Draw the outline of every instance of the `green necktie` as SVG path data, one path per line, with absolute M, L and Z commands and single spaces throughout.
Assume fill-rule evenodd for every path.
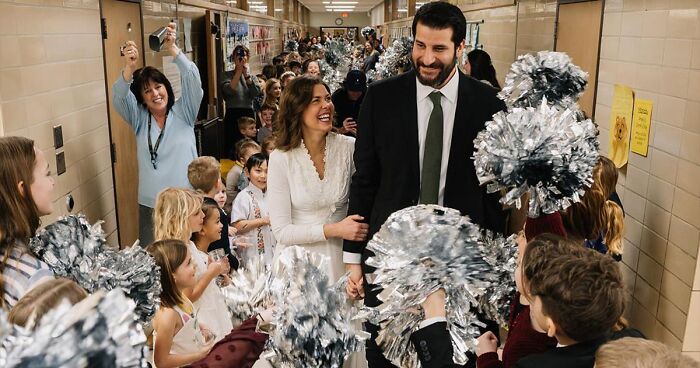
M 433 109 L 430 116 L 426 134 L 422 167 L 422 173 L 420 199 L 420 204 L 437 204 L 439 191 L 443 140 L 443 113 L 441 103 L 442 92 L 437 91 L 430 93 L 429 97 L 433 104 Z

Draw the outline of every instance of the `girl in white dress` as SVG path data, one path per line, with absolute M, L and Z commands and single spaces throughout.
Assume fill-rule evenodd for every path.
M 189 299 L 182 293 L 196 284 L 196 268 L 191 252 L 182 241 L 174 239 L 156 241 L 147 247 L 147 251 L 155 260 L 160 269 L 162 290 L 160 297 L 161 305 L 154 318 L 153 325 L 154 350 L 152 364 L 157 368 L 188 366 L 196 368 L 250 367 L 263 350 L 267 335 L 255 332 L 259 321 L 270 321 L 271 311 L 262 312 L 259 316 L 248 319 L 222 339 L 216 337 L 207 325 L 201 322 L 206 313 L 197 310 Z
M 193 303 L 195 308 L 200 311 L 200 321 L 216 334 L 216 341 L 225 337 L 232 329 L 232 324 L 223 295 L 216 283 L 217 276 L 228 273 L 229 265 L 225 258 L 216 262 L 209 262 L 208 254 L 199 250 L 190 239 L 193 233 L 199 233 L 204 227 L 204 214 L 202 210 L 203 197 L 194 191 L 186 189 L 167 188 L 159 193 L 154 210 L 155 240 L 175 239 L 180 240 L 187 245 L 196 269 L 196 281 L 194 285 L 183 290 L 184 296 Z
M 268 169 L 268 184 L 267 197 L 272 229 L 277 242 L 277 254 L 286 246 L 297 245 L 330 258 L 328 273 L 333 283 L 345 273 L 342 248 L 343 239 L 361 241 L 367 237 L 368 227 L 360 215 L 347 215 L 350 180 L 354 171 L 353 156 L 355 139 L 331 132 L 334 112 L 329 88 L 319 78 L 305 75 L 292 80 L 283 91 L 278 118 L 274 124 L 274 133 L 277 139 L 276 148 L 271 154 Z M 363 353 L 346 361 L 345 367 L 366 367 Z

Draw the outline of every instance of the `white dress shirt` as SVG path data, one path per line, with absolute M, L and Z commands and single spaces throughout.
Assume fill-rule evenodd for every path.
M 446 85 L 438 90 L 432 87 L 423 85 L 416 77 L 417 122 L 418 126 L 419 154 L 419 172 L 422 177 L 422 172 L 425 143 L 429 120 L 433 109 L 433 105 L 428 95 L 436 90 L 442 92 L 441 103 L 443 114 L 443 142 L 441 164 L 438 200 L 438 205 L 443 205 L 447 171 L 451 145 L 452 135 L 457 104 L 459 85 L 459 76 L 456 70 Z

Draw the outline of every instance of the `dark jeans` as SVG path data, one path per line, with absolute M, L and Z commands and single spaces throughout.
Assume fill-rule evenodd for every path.
M 224 122 L 224 138 L 222 154 L 227 156 L 234 161 L 238 159 L 236 151 L 235 153 L 235 143 L 242 138 L 242 136 L 238 128 L 238 120 L 240 117 L 247 116 L 253 118 L 256 116 L 251 108 L 230 108 L 226 110 Z
M 144 248 L 151 244 L 154 240 L 153 208 L 152 208 L 139 204 L 139 245 Z

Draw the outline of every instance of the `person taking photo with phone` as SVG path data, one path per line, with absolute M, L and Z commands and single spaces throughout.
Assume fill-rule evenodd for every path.
M 224 150 L 223 154 L 229 156 L 229 158 L 235 157 L 233 150 L 236 142 L 242 138 L 238 130 L 237 122 L 240 117 L 246 116 L 254 118 L 253 101 L 261 92 L 260 83 L 255 75 L 251 73 L 248 61 L 250 52 L 248 48 L 242 45 L 238 45 L 234 49 L 230 57 L 234 64 L 234 70 L 223 72 L 223 79 L 221 84 L 223 97 L 225 102 L 226 108 L 224 123 Z
M 357 132 L 357 125 L 356 121 L 358 117 L 359 111 L 367 86 L 365 73 L 359 70 L 352 70 L 348 72 L 341 88 L 337 89 L 332 95 L 332 99 L 336 112 L 334 120 L 334 125 L 338 130 L 339 133 L 347 135 L 356 136 Z

